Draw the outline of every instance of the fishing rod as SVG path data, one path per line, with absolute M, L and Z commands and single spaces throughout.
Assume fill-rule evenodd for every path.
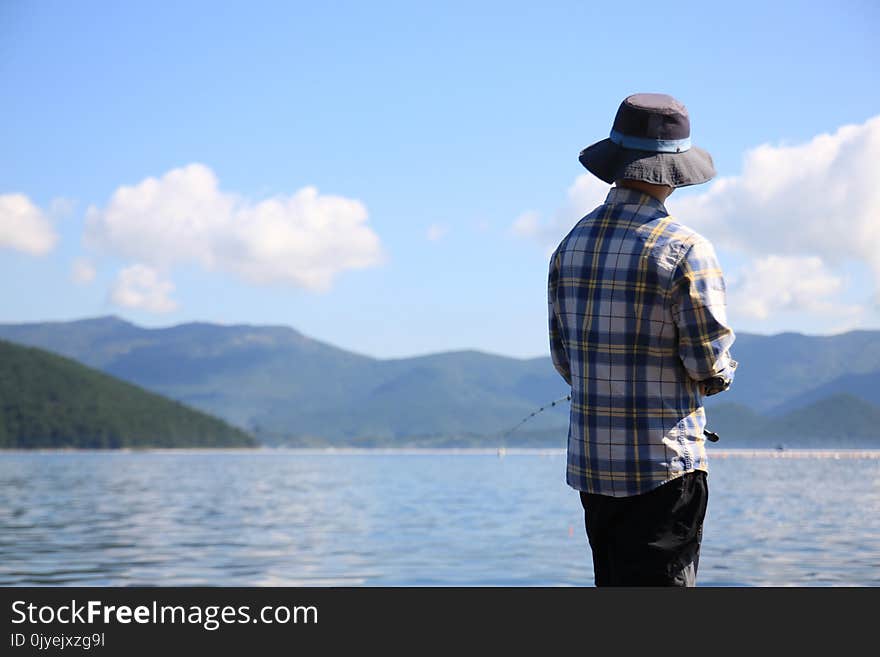
M 526 422 L 546 409 L 554 407 L 562 402 L 571 400 L 571 395 L 568 394 L 537 409 L 524 418 L 516 425 L 510 429 L 501 436 L 502 439 L 506 438 Z M 718 434 L 707 429 L 704 429 L 703 433 L 708 440 L 712 442 L 717 442 L 721 439 Z
M 501 436 L 502 439 L 506 438 L 515 431 L 523 424 L 536 415 L 548 408 L 554 407 L 562 402 L 571 400 L 571 395 L 569 394 L 541 407 L 524 418 L 516 425 L 510 429 Z

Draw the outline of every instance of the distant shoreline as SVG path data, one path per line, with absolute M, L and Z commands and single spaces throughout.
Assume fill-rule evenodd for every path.
M 215 454 L 257 454 L 274 455 L 287 453 L 294 455 L 414 455 L 418 456 L 433 455 L 491 455 L 499 458 L 518 455 L 537 456 L 560 456 L 566 453 L 565 448 L 521 448 L 499 447 L 472 448 L 366 447 L 329 447 L 315 448 L 293 447 L 260 447 L 154 448 L 36 448 L 32 449 L 12 448 L 0 448 L 0 454 L 114 454 L 142 453 L 147 454 L 190 454 L 194 455 Z M 718 458 L 827 458 L 831 459 L 858 458 L 880 459 L 880 449 L 848 448 L 831 449 L 787 448 L 780 450 L 773 448 L 747 448 L 715 449 L 709 448 L 709 459 Z

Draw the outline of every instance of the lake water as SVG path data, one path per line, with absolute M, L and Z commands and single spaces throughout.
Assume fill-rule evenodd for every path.
M 578 495 L 564 484 L 565 457 L 562 450 L 509 452 L 501 458 L 495 451 L 433 452 L 323 452 L 291 450 L 246 451 L 70 452 L 0 452 L 0 585 L 227 585 L 231 586 L 452 585 L 592 586 L 592 568 Z M 799 452 L 735 453 L 710 452 L 710 493 L 698 583 L 705 586 L 769 586 L 880 585 L 880 453 L 840 453 L 819 458 Z

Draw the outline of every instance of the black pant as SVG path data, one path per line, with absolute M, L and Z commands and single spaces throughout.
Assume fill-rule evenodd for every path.
M 579 492 L 585 515 L 585 527 L 592 551 L 596 586 L 695 586 L 703 524 L 707 505 L 708 489 L 705 471 L 696 471 L 681 476 L 645 494 L 627 497 L 616 497 Z

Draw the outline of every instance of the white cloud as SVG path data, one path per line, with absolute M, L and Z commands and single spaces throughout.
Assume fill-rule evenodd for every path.
M 737 316 L 753 319 L 764 320 L 779 312 L 801 312 L 824 315 L 833 315 L 846 323 L 864 312 L 864 307 L 841 303 L 838 299 L 847 282 L 843 277 L 836 275 L 816 256 L 790 256 L 770 255 L 753 259 L 729 284 L 728 305 Z
M 747 152 L 741 175 L 718 179 L 700 194 L 678 198 L 674 195 L 666 202 L 670 212 L 711 239 L 720 247 L 753 255 L 817 256 L 827 265 L 838 266 L 851 258 L 866 263 L 874 271 L 875 283 L 880 284 L 880 186 L 880 115 L 858 125 L 845 125 L 832 134 L 822 134 L 801 145 L 762 145 Z
M 439 224 L 433 224 L 429 226 L 426 232 L 426 236 L 429 241 L 437 241 L 443 238 L 448 232 L 448 226 L 443 225 Z
M 532 238 L 537 237 L 543 230 L 541 214 L 536 211 L 526 211 L 519 215 L 514 221 L 511 227 L 512 234 L 521 237 Z
M 110 292 L 110 298 L 113 303 L 119 306 L 143 310 L 154 313 L 166 313 L 177 309 L 177 303 L 169 297 L 174 288 L 173 283 L 165 278 L 158 270 L 142 264 L 135 264 L 121 270 Z
M 96 275 L 96 271 L 94 266 L 91 262 L 84 258 L 76 258 L 71 265 L 71 280 L 78 284 L 87 284 L 93 281 Z
M 201 164 L 191 164 L 168 172 L 160 178 L 148 178 L 135 185 L 119 187 L 104 208 L 89 207 L 86 218 L 86 241 L 89 246 L 165 270 L 181 264 L 198 264 L 206 269 L 229 272 L 253 283 L 282 283 L 314 290 L 327 290 L 337 275 L 346 270 L 366 268 L 382 263 L 383 254 L 379 238 L 367 224 L 368 214 L 362 202 L 338 196 L 321 195 L 315 187 L 305 187 L 290 195 L 282 195 L 256 202 L 219 189 L 217 178 L 211 169 Z
M 591 174 L 586 173 L 577 177 L 567 191 L 567 201 L 565 207 L 557 215 L 562 222 L 568 222 L 568 227 L 565 233 L 581 218 L 603 203 L 611 187 Z
M 23 194 L 0 195 L 0 247 L 7 247 L 33 255 L 45 255 L 53 249 L 57 241 L 58 237 L 45 214 Z
M 798 311 L 847 321 L 862 314 L 866 308 L 838 301 L 854 283 L 838 273 L 850 262 L 864 263 L 873 271 L 875 302 L 880 303 L 880 171 L 880 115 L 861 124 L 843 126 L 829 134 L 821 134 L 802 144 L 761 145 L 746 152 L 741 174 L 719 178 L 703 187 L 675 192 L 665 203 L 671 214 L 708 237 L 719 248 L 752 259 L 732 279 L 729 303 L 732 315 L 764 320 L 781 311 Z M 576 220 L 601 202 L 609 187 L 588 173 L 578 177 L 568 191 L 565 205 L 549 220 L 543 220 L 536 214 L 525 213 L 513 224 L 515 233 L 538 240 L 542 244 L 557 243 Z M 867 301 L 869 293 L 860 294 Z
M 567 190 L 565 204 L 549 217 L 545 217 L 537 211 L 526 211 L 519 215 L 510 226 L 510 232 L 515 236 L 534 240 L 550 253 L 578 221 L 604 201 L 610 186 L 590 174 L 581 174 Z

